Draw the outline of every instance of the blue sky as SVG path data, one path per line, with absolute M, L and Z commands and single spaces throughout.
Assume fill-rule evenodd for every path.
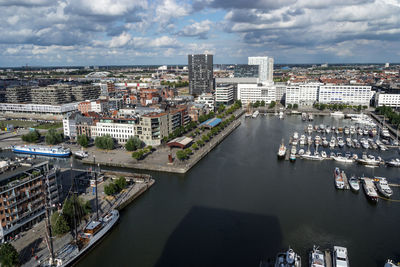
M 215 63 L 247 63 L 247 56 L 273 56 L 276 63 L 331 63 L 400 62 L 400 0 L 208 0 L 183 1 L 179 0 L 35 0 L 0 0 L 0 67 L 37 66 L 60 66 L 164 64 L 186 64 L 188 53 L 213 53 Z

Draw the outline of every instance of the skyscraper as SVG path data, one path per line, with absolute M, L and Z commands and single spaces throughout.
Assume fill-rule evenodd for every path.
M 205 92 L 210 92 L 214 89 L 213 70 L 213 55 L 207 54 L 197 54 L 195 55 L 188 55 L 189 77 L 189 90 L 190 94 L 195 95 L 199 95 Z
M 273 82 L 273 69 L 274 61 L 272 57 L 249 57 L 248 60 L 248 64 L 251 65 L 258 65 L 259 67 L 259 83 L 269 83 Z

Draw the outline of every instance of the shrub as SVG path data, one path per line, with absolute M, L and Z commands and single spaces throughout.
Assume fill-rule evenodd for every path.
M 89 142 L 89 138 L 85 135 L 78 135 L 77 139 L 77 143 L 81 146 L 86 148 L 87 146 L 88 148 Z
M 53 129 L 50 129 L 47 133 L 45 137 L 46 144 L 53 145 L 61 143 L 63 140 L 63 134 Z
M 38 142 L 41 136 L 40 133 L 36 130 L 33 131 L 30 131 L 30 132 L 26 134 L 21 136 L 21 139 L 26 142 L 33 143 L 37 142 L 37 140 Z
M 127 141 L 125 145 L 125 149 L 128 151 L 133 151 L 142 147 L 143 146 L 143 142 L 137 137 L 136 136 L 134 137 L 130 137 Z

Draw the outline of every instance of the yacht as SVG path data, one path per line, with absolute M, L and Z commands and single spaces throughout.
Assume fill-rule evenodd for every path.
M 349 183 L 351 190 L 352 190 L 356 192 L 358 192 L 360 188 L 359 182 L 357 178 L 354 176 L 353 176 L 349 179 Z
M 326 126 L 325 131 L 328 135 L 331 131 L 331 128 L 328 124 L 328 126 Z
M 347 248 L 338 246 L 334 246 L 333 253 L 333 266 L 336 267 L 348 267 L 349 265 L 349 261 L 348 257 Z
M 252 115 L 253 118 L 257 118 L 259 114 L 259 112 L 257 109 Z
M 294 137 L 291 142 L 292 145 L 297 146 L 298 142 L 298 139 L 294 139 Z
M 381 133 L 381 137 L 385 139 L 390 139 L 390 136 L 388 128 L 384 126 L 382 129 Z
M 350 134 L 352 135 L 356 133 L 355 127 L 353 126 L 354 125 L 350 126 Z
M 349 148 L 352 147 L 352 143 L 351 138 L 347 137 L 346 140 L 346 144 Z
M 338 139 L 338 146 L 341 148 L 343 148 L 345 144 L 345 143 L 341 137 L 336 138 Z
M 358 135 L 362 135 L 363 134 L 363 130 L 359 127 L 357 129 L 357 133 Z
M 328 147 L 329 146 L 329 142 L 328 142 L 326 137 L 324 137 L 326 136 L 322 137 L 322 146 L 324 147 Z
M 80 150 L 78 151 L 77 151 L 73 153 L 74 157 L 78 159 L 82 159 L 88 157 L 88 155 L 87 151 Z
M 307 114 L 306 113 L 302 113 L 301 117 L 302 119 L 302 121 L 306 121 L 307 119 Z
M 345 126 L 344 129 L 344 134 L 349 135 L 350 133 L 349 127 L 347 126 Z
M 366 154 L 363 154 L 362 158 L 357 160 L 357 162 L 363 165 L 374 166 L 379 166 L 380 162 L 380 160 L 375 159 L 375 157 L 371 155 L 367 156 Z
M 392 260 L 388 259 L 385 264 L 384 267 L 400 267 L 400 265 L 399 264 L 395 264 Z
M 334 148 L 336 145 L 336 139 L 333 135 L 329 144 L 330 148 Z
M 360 179 L 363 181 L 363 185 L 364 191 L 368 198 L 373 201 L 376 202 L 378 202 L 378 195 L 375 189 L 374 182 L 373 184 L 373 179 L 364 177 Z
M 305 135 L 301 135 L 300 139 L 299 140 L 299 144 L 300 146 L 304 146 L 306 143 L 306 139 Z
M 333 152 L 330 153 L 330 158 L 336 157 L 335 153 Z
M 301 267 L 301 257 L 292 250 L 294 249 L 289 248 L 289 250 L 285 252 L 280 253 L 276 256 L 275 267 Z
M 387 178 L 379 177 L 375 177 L 376 180 L 377 178 L 376 186 L 378 190 L 378 192 L 384 196 L 384 197 L 389 198 L 392 196 L 393 192 L 388 183 L 386 179 Z
M 22 153 L 26 154 L 37 155 L 53 157 L 69 157 L 71 153 L 70 148 L 65 148 L 61 146 L 53 146 L 31 145 L 14 145 L 16 146 L 11 146 L 12 151 L 15 153 Z
M 327 153 L 325 151 L 321 151 L 321 157 L 323 158 L 327 158 Z
M 353 141 L 355 148 L 361 148 L 361 144 L 360 143 L 357 139 L 353 139 Z
M 312 124 L 309 124 L 307 127 L 307 132 L 309 135 L 313 132 L 313 128 Z
M 394 167 L 400 167 L 400 159 L 396 158 L 397 159 L 393 159 L 385 163 L 389 166 Z
M 362 138 L 361 137 L 360 142 L 363 148 L 368 149 L 369 147 L 368 141 L 364 138 Z
M 293 136 L 294 139 L 298 139 L 299 137 L 299 136 L 298 132 L 294 132 L 293 135 Z
M 309 257 L 309 261 L 310 267 L 323 267 L 327 266 L 325 261 L 325 257 L 324 252 L 318 249 L 318 247 L 314 245 L 313 250 L 310 252 Z
M 314 143 L 315 141 L 315 145 L 319 145 L 321 141 L 321 138 L 318 134 L 315 138 Z
M 311 121 L 313 121 L 314 117 L 313 118 L 313 114 L 309 114 L 308 116 L 308 120 Z
M 310 145 L 311 145 L 313 141 L 312 140 L 312 136 L 308 136 L 307 139 L 307 144 Z
M 283 159 L 285 157 L 286 153 L 286 146 L 284 144 L 282 140 L 282 143 L 279 148 L 278 153 L 277 152 L 278 159 Z
M 310 151 L 309 153 L 309 149 L 306 153 L 301 156 L 301 158 L 311 160 L 315 160 L 317 161 L 325 159 L 321 157 L 318 152 L 316 152 L 312 155 Z
M 303 155 L 305 153 L 304 149 L 300 149 L 298 153 L 299 155 Z
M 366 136 L 369 134 L 369 130 L 366 128 L 364 128 L 363 131 L 363 135 Z
M 280 111 L 279 114 L 279 119 L 284 119 L 284 115 L 283 111 Z
M 336 157 L 333 157 L 334 160 L 339 162 L 346 163 L 353 163 L 354 161 L 354 159 L 350 157 L 341 156 L 341 155 L 339 152 Z
M 344 181 L 342 175 L 342 173 L 341 173 L 339 168 L 337 166 L 334 171 L 335 187 L 338 189 L 344 189 Z
M 289 159 L 292 163 L 293 162 L 296 160 L 296 155 L 297 151 L 296 146 L 292 146 L 292 147 Z

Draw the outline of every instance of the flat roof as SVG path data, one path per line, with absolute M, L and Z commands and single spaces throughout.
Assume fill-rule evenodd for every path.
M 200 126 L 205 126 L 214 127 L 221 123 L 222 120 L 218 118 L 213 118 L 211 119 L 210 119 L 200 124 Z
M 169 142 L 168 141 L 168 145 L 172 144 L 177 143 L 183 146 L 185 146 L 189 144 L 189 143 L 193 141 L 193 139 L 185 136 L 181 136 L 183 137 L 178 137 L 174 139 Z

